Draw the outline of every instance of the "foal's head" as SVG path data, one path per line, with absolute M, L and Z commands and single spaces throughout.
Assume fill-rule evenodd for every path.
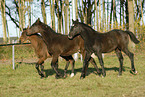
M 39 17 L 31 27 L 27 29 L 27 33 L 25 34 L 30 35 L 35 34 L 41 32 L 42 32 L 43 28 L 42 30 L 42 24 L 44 24 L 40 21 Z
M 24 28 L 19 40 L 20 43 L 22 43 L 30 38 L 29 37 L 29 36 L 26 35 L 27 31 L 28 28 Z
M 87 24 L 79 22 L 77 21 L 79 20 L 74 21 L 73 19 L 72 22 L 73 20 L 73 24 L 70 30 L 68 37 L 71 39 L 73 39 L 75 36 L 84 34 L 84 32 L 88 32 L 86 33 L 93 31 L 95 31 L 92 27 L 87 25 Z
M 68 39 L 72 39 L 76 36 L 79 35 L 82 29 L 78 21 L 78 18 L 76 21 L 72 20 L 73 24 L 71 27 L 68 37 L 70 38 Z

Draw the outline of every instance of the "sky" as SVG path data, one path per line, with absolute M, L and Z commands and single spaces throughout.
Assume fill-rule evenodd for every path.
M 30 22 L 34 23 L 36 19 L 37 21 L 37 18 L 40 18 L 42 22 L 42 15 L 40 14 L 41 12 L 41 7 L 39 2 L 35 2 L 35 4 L 32 4 L 33 8 L 34 12 L 33 10 L 32 21 Z M 8 23 L 8 27 L 9 31 L 10 35 L 9 33 L 10 37 L 15 37 L 19 36 L 19 29 L 17 28 L 16 30 L 16 27 L 14 23 L 10 20 L 9 16 L 6 16 Z M 51 19 L 50 15 L 50 11 L 49 7 L 46 7 L 46 12 L 47 14 L 46 18 L 47 16 L 47 23 L 50 27 L 50 19 Z M 3 37 L 2 26 L 2 22 L 1 19 L 2 21 L 1 15 L 1 11 L 0 14 L 0 37 Z M 145 15 L 143 16 L 144 22 L 145 25 Z M 27 28 L 27 24 L 26 22 L 26 26 Z M 27 17 L 26 20 L 27 22 Z

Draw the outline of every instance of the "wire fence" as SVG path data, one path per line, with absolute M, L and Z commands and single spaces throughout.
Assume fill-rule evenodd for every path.
M 15 46 L 18 45 L 26 45 L 31 43 L 22 43 L 24 44 L 16 43 L 12 43 L 8 44 L 0 44 L 1 49 L 2 51 L 1 50 L 1 55 L 4 53 L 5 54 L 10 56 L 10 47 L 9 50 L 6 50 L 6 54 L 5 51 L 4 45 L 5 46 L 6 46 L 7 49 L 9 47 L 7 46 L 11 46 L 11 55 L 12 61 L 13 69 L 15 69 Z
M 11 64 L 13 65 L 13 69 L 15 69 L 15 61 L 16 63 L 15 59 L 16 60 L 31 59 L 29 58 L 34 59 L 38 58 L 37 57 L 33 48 L 30 43 L 22 43 L 24 44 L 16 43 L 13 43 L 9 44 L 0 44 L 0 60 L 7 61 L 7 60 L 11 60 Z M 145 53 L 145 37 L 142 38 L 144 39 L 141 39 L 139 44 L 135 45 L 135 52 L 144 53 Z

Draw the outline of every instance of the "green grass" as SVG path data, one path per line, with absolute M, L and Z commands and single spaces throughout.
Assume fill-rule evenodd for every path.
M 0 97 L 145 97 L 145 53 L 139 52 L 135 54 L 135 66 L 138 73 L 137 75 L 132 75 L 130 72 L 130 61 L 128 57 L 124 55 L 124 69 L 122 77 L 118 77 L 118 71 L 119 63 L 117 58 L 114 54 L 109 54 L 105 55 L 104 62 L 107 75 L 105 78 L 103 78 L 97 75 L 95 70 L 91 64 L 89 66 L 87 73 L 88 74 L 85 79 L 81 80 L 79 79 L 81 74 L 82 64 L 81 60 L 76 61 L 75 66 L 75 73 L 76 75 L 72 78 L 70 78 L 71 66 L 69 68 L 68 73 L 68 77 L 65 79 L 55 79 L 55 72 L 51 69 L 50 64 L 50 59 L 46 60 L 45 65 L 45 73 L 48 77 L 46 78 L 41 79 L 37 72 L 35 68 L 35 64 L 31 64 L 25 63 L 28 61 L 25 61 L 20 64 L 16 62 L 16 70 L 13 70 L 10 62 L 1 62 L 0 65 Z M 59 62 L 59 69 L 62 73 L 65 66 L 65 61 L 60 59 Z M 101 69 L 100 65 L 96 57 L 96 62 L 99 68 Z
M 14 49 L 15 47 L 15 59 L 24 58 L 30 58 L 35 57 L 34 50 L 31 46 L 32 45 L 15 45 Z M 13 58 L 12 57 L 12 46 L 0 46 L 0 60 L 5 60 Z

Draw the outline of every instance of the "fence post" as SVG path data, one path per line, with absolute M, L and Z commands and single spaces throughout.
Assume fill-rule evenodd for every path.
M 15 69 L 15 65 L 14 54 L 14 45 L 12 45 L 12 59 L 13 69 Z M 14 43 L 14 40 L 12 40 L 12 43 Z

